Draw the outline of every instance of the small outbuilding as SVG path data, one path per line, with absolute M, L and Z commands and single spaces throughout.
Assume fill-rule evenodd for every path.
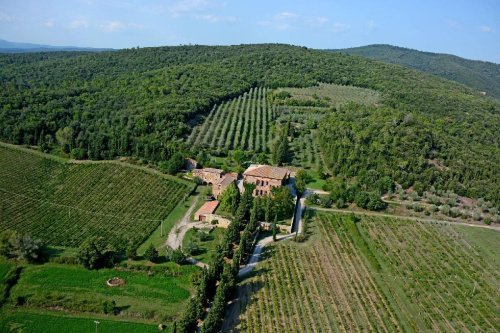
M 205 221 L 207 215 L 209 214 L 213 214 L 218 206 L 219 205 L 219 201 L 215 200 L 214 201 L 210 201 L 205 203 L 196 211 L 194 215 L 194 219 L 197 221 Z

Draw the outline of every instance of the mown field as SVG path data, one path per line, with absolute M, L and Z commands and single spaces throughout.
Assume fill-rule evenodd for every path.
M 18 282 L 11 290 L 10 294 L 11 304 L 22 304 L 18 309 L 37 310 L 58 310 L 64 312 L 95 314 L 103 314 L 103 302 L 115 301 L 118 309 L 120 318 L 134 321 L 171 323 L 182 309 L 190 295 L 192 287 L 191 278 L 198 268 L 190 265 L 182 266 L 171 263 L 159 267 L 150 274 L 144 271 L 121 270 L 113 269 L 87 270 L 79 266 L 56 264 L 49 263 L 42 265 L 30 265 L 25 267 Z M 122 278 L 126 283 L 122 286 L 112 288 L 106 285 L 106 280 L 115 277 Z
M 274 117 L 274 109 L 268 102 L 266 96 L 269 89 L 260 87 L 261 88 L 254 88 L 240 96 L 229 101 L 215 106 L 201 126 L 195 127 L 188 139 L 188 143 L 196 146 L 217 149 L 239 149 L 257 151 L 265 151 L 270 137 L 270 124 Z
M 137 323 L 126 322 L 117 320 L 104 319 L 97 316 L 91 317 L 71 317 L 62 313 L 59 315 L 41 312 L 43 313 L 28 311 L 13 311 L 5 310 L 0 310 L 0 331 L 7 333 L 36 333 L 59 332 L 64 333 L 68 332 L 75 333 L 84 333 L 95 332 L 96 325 L 94 321 L 98 320 L 98 332 L 103 333 L 120 333 L 124 332 L 131 333 L 151 333 L 158 332 L 157 326 L 153 324 Z M 162 332 L 170 332 L 172 331 L 168 328 Z
M 140 169 L 114 163 L 82 164 L 72 164 L 20 149 L 0 145 L 0 230 L 13 229 L 42 239 L 50 245 L 74 247 L 90 236 L 103 236 L 116 246 L 126 245 L 130 240 L 137 246 L 148 237 L 192 188 L 189 184 L 171 178 L 167 178 Z
M 365 217 L 357 223 L 351 216 L 321 213 L 317 215 L 309 228 L 314 235 L 306 244 L 300 245 L 289 242 L 275 245 L 267 250 L 267 259 L 259 265 L 257 275 L 241 283 L 241 313 L 235 331 L 248 332 L 341 332 L 364 331 L 395 332 L 498 332 L 500 328 L 498 313 L 500 302 L 499 286 L 500 268 L 493 258 L 498 257 L 500 233 L 490 230 L 481 230 L 495 243 L 485 242 L 475 235 L 454 226 L 376 217 Z M 482 251 L 482 247 L 488 247 L 489 255 Z

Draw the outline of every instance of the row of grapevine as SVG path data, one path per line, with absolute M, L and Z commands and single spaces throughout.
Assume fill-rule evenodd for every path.
M 500 322 L 498 318 L 498 283 L 500 276 L 498 268 L 482 258 L 476 250 L 466 243 L 451 226 L 416 222 L 412 223 L 390 219 L 376 222 L 374 217 L 370 223 L 362 223 L 363 227 L 373 240 L 373 244 L 389 264 L 389 273 L 395 280 L 405 285 L 402 289 L 418 308 L 426 329 L 455 332 L 499 332 Z
M 269 130 L 270 124 L 274 118 L 274 112 L 273 107 L 268 102 L 266 97 L 268 92 L 267 88 L 260 87 L 251 89 L 251 90 L 236 98 L 219 105 L 215 106 L 202 124 L 194 128 L 187 141 L 188 144 L 200 147 L 222 150 L 240 149 L 258 151 L 265 151 L 271 138 L 269 136 Z
M 341 223 L 334 223 L 322 217 L 318 222 L 324 237 L 308 247 L 299 247 L 292 243 L 279 244 L 267 250 L 271 253 L 271 258 L 261 264 L 261 275 L 247 284 L 260 284 L 260 289 L 251 295 L 251 299 L 240 319 L 240 330 L 250 332 L 340 332 L 363 331 L 398 332 L 404 331 L 388 299 L 371 276 L 369 268 L 344 230 Z
M 146 238 L 185 196 L 190 189 L 183 183 L 170 180 L 130 167 L 109 163 L 76 165 L 52 161 L 29 153 L 4 148 L 0 148 L 0 230 L 13 229 L 42 239 L 51 245 L 78 246 L 82 241 L 91 236 L 104 236 L 117 246 L 125 246 L 129 241 L 138 245 Z
M 318 223 L 314 229 L 319 233 L 309 245 L 301 246 L 291 243 L 278 244 L 267 250 L 267 259 L 259 265 L 259 275 L 244 282 L 243 287 L 250 291 L 238 327 L 242 332 L 341 332 L 364 331 L 391 332 L 419 332 L 424 331 L 445 332 L 500 332 L 498 285 L 500 273 L 496 263 L 487 260 L 457 232 L 454 226 L 378 217 L 364 217 L 362 221 L 356 222 L 348 215 L 318 213 L 313 223 Z

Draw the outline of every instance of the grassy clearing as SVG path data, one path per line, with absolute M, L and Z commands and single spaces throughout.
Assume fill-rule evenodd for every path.
M 216 249 L 217 244 L 221 242 L 225 234 L 226 229 L 220 228 L 216 228 L 208 234 L 206 239 L 202 240 L 198 236 L 199 231 L 192 229 L 188 230 L 183 240 L 183 248 L 185 248 L 190 242 L 194 242 L 199 246 L 200 250 L 196 254 L 192 255 L 192 257 L 202 262 L 207 263 L 211 262 Z
M 117 320 L 104 319 L 99 316 L 85 317 L 80 317 L 68 316 L 63 313 L 55 314 L 44 313 L 22 310 L 12 310 L 4 309 L 0 311 L 0 331 L 16 333 L 24 332 L 35 333 L 57 332 L 64 333 L 70 332 L 75 333 L 87 333 L 95 331 L 95 320 L 99 320 L 98 332 L 103 333 L 119 333 L 124 332 L 137 333 L 158 332 L 156 325 L 152 324 L 124 322 Z M 162 332 L 170 332 L 170 326 Z
M 364 217 L 357 223 L 348 215 L 318 213 L 309 229 L 315 235 L 304 245 L 288 242 L 274 245 L 266 251 L 266 260 L 260 264 L 256 275 L 242 282 L 241 287 L 247 293 L 239 298 L 246 303 L 239 306 L 242 310 L 237 327 L 243 332 L 302 332 L 306 331 L 333 332 L 366 331 L 397 332 L 419 332 L 423 331 L 444 332 L 496 332 L 500 331 L 498 282 L 500 275 L 500 269 L 497 263 L 481 253 L 480 248 L 492 252 L 497 248 L 500 240 L 500 232 L 471 228 L 466 231 L 451 225 L 403 220 L 381 217 Z
M 90 236 L 97 235 L 105 237 L 116 246 L 126 245 L 130 241 L 138 245 L 156 229 L 161 220 L 165 219 L 174 208 L 191 189 L 184 183 L 162 177 L 138 168 L 111 163 L 69 164 L 53 158 L 46 158 L 41 154 L 13 148 L 2 145 L 0 149 L 0 230 L 13 229 L 42 239 L 51 245 L 75 247 Z
M 199 270 L 191 265 L 181 266 L 169 262 L 153 274 L 122 269 L 105 269 L 89 271 L 78 266 L 53 264 L 48 264 L 35 266 L 31 265 L 25 268 L 18 282 L 11 291 L 11 299 L 13 303 L 22 300 L 22 308 L 35 309 L 56 309 L 79 313 L 90 313 L 103 314 L 103 301 L 115 301 L 120 313 L 120 317 L 135 320 L 165 322 L 169 322 L 176 318 L 190 296 L 191 288 L 191 276 Z M 125 285 L 118 287 L 108 287 L 105 282 L 112 277 L 124 278 Z
M 364 105 L 374 105 L 380 101 L 380 93 L 371 89 L 322 83 L 316 86 L 305 88 L 281 88 L 276 90 L 276 94 L 283 92 L 288 92 L 291 96 L 292 104 L 294 100 L 301 102 L 307 101 L 316 102 L 329 106 L 337 108 L 349 102 L 353 102 Z

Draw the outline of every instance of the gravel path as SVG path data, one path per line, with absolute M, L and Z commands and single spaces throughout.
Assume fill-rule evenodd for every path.
M 197 199 L 195 198 L 191 205 L 182 218 L 182 219 L 177 222 L 171 230 L 167 238 L 165 245 L 175 249 L 179 248 L 182 244 L 183 239 L 187 231 L 192 228 L 203 223 L 199 222 L 191 222 L 190 217 L 197 203 Z

